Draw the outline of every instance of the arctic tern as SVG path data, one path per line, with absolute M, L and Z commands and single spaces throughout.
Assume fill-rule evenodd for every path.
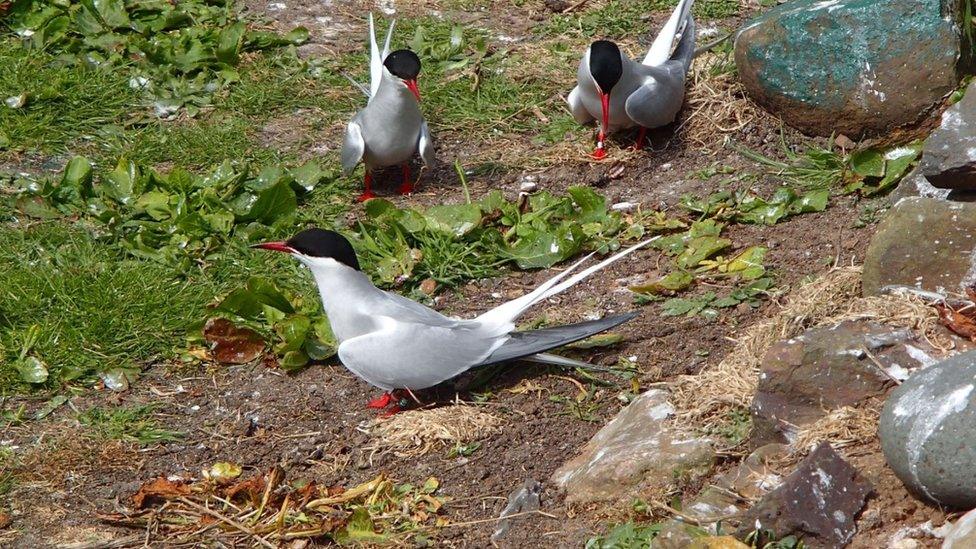
M 694 0 L 681 0 L 654 41 L 644 59 L 639 63 L 626 56 L 613 41 L 601 40 L 593 42 L 587 49 L 578 67 L 577 84 L 566 99 L 574 118 L 583 125 L 598 120 L 599 130 L 594 158 L 601 159 L 606 156 L 605 139 L 608 134 L 619 129 L 639 126 L 640 130 L 635 149 L 642 149 L 647 129 L 663 126 L 673 122 L 683 103 L 686 77 L 694 54 L 695 25 L 691 9 Z M 672 53 L 673 41 L 680 34 L 681 38 Z
M 372 14 L 369 18 L 370 50 L 370 83 L 368 104 L 354 116 L 347 127 L 341 153 L 341 163 L 344 173 L 350 173 L 361 161 L 365 164 L 364 191 L 357 200 L 364 201 L 375 197 L 371 189 L 373 170 L 400 164 L 402 172 L 402 182 L 399 188 L 400 195 L 413 192 L 409 161 L 418 151 L 425 165 L 433 162 L 434 154 L 431 136 L 419 107 L 420 95 L 417 80 L 422 65 L 416 54 L 408 49 L 389 51 L 395 21 L 390 24 L 382 52 L 377 45 Z
M 650 243 L 653 239 L 645 240 L 571 276 L 592 254 L 587 256 L 527 294 L 498 306 L 473 319 L 449 317 L 410 299 L 377 288 L 361 270 L 354 248 L 346 238 L 336 232 L 315 228 L 302 231 L 289 240 L 258 244 L 253 247 L 287 253 L 305 265 L 312 273 L 334 334 L 339 343 L 338 355 L 345 367 L 367 382 L 385 391 L 384 395 L 370 402 L 369 407 L 384 408 L 393 403 L 396 412 L 397 390 L 409 391 L 431 387 L 477 367 L 518 359 L 573 367 L 590 365 L 544 352 L 615 327 L 636 317 L 637 313 L 620 314 L 581 323 L 527 331 L 515 331 L 515 320 L 532 306 L 573 286 L 584 279 Z

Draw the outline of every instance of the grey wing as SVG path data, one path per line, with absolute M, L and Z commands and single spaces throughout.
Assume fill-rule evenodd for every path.
M 425 165 L 430 166 L 435 160 L 432 140 L 427 123 L 423 120 L 421 126 L 418 144 L 418 151 Z
M 387 291 L 384 295 L 388 308 L 384 310 L 390 314 L 395 314 L 398 319 L 409 322 L 424 324 L 432 326 L 454 328 L 465 324 L 469 324 L 473 322 L 445 316 L 434 310 L 410 299 Z
M 585 107 L 581 97 L 581 91 L 578 85 L 570 93 L 567 100 L 570 110 L 575 120 L 581 124 L 588 124 L 594 121 L 595 119 Z
M 347 126 L 340 157 L 342 169 L 345 174 L 351 172 L 362 159 L 365 151 L 365 142 L 362 133 L 361 127 L 355 117 Z
M 522 332 L 511 333 L 509 338 L 477 366 L 483 366 L 530 356 L 563 346 L 615 327 L 639 316 L 638 311 L 575 324 Z
M 383 317 L 380 321 L 384 326 L 381 330 L 346 340 L 339 346 L 338 353 L 344 365 L 354 373 L 368 382 L 385 390 L 405 388 L 420 389 L 430 387 L 459 375 L 487 357 L 503 340 L 486 336 L 476 325 L 453 328 L 432 326 Z
M 641 126 L 648 128 L 655 128 L 669 124 L 673 122 L 683 103 L 684 97 L 684 74 L 678 62 L 669 62 L 666 67 L 656 68 L 656 77 L 649 78 L 628 97 L 625 103 L 625 110 L 629 118 Z

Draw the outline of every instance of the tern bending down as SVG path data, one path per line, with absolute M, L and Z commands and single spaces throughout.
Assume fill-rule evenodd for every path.
M 350 173 L 361 161 L 365 164 L 364 191 L 358 200 L 363 201 L 375 197 L 372 191 L 372 172 L 378 168 L 401 165 L 403 178 L 398 193 L 407 195 L 414 190 L 410 178 L 409 160 L 418 152 L 426 166 L 434 161 L 432 140 L 419 106 L 420 96 L 417 80 L 421 67 L 420 60 L 414 52 L 404 49 L 388 52 L 395 22 L 391 23 L 381 54 L 376 41 L 372 13 L 369 17 L 370 49 L 370 72 L 371 78 L 368 104 L 352 118 L 347 127 L 341 153 L 341 163 L 344 173 Z
M 360 269 L 354 249 L 346 238 L 335 232 L 319 229 L 307 229 L 285 242 L 267 242 L 254 247 L 288 253 L 309 268 L 312 273 L 334 334 L 339 342 L 338 355 L 345 366 L 360 378 L 387 392 L 368 405 L 379 409 L 392 403 L 392 391 L 424 389 L 448 380 L 476 367 L 517 359 L 576 367 L 588 364 L 544 352 L 614 327 L 635 317 L 637 313 L 623 314 L 581 323 L 516 333 L 514 321 L 535 304 L 566 289 L 654 240 L 646 240 L 569 277 L 589 256 L 578 262 L 524 296 L 505 303 L 473 319 L 451 318 L 405 297 L 378 289 Z
M 635 149 L 642 149 L 647 129 L 663 126 L 673 122 L 683 103 L 686 77 L 694 52 L 695 25 L 690 11 L 694 0 L 681 0 L 658 35 L 641 63 L 632 60 L 622 53 L 615 43 L 604 40 L 594 41 L 586 51 L 578 68 L 577 85 L 566 98 L 574 118 L 582 125 L 595 121 L 599 123 L 598 139 L 593 157 L 599 159 L 606 157 L 605 141 L 607 134 L 622 128 L 641 127 Z M 680 34 L 680 40 L 672 53 L 674 39 Z

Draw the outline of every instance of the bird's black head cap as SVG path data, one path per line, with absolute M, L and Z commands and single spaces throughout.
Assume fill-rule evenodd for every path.
M 354 249 L 348 240 L 337 232 L 316 228 L 311 228 L 300 232 L 286 242 L 289 247 L 306 256 L 322 258 L 331 258 L 338 262 L 359 271 L 360 266 Z
M 592 43 L 590 47 L 589 69 L 592 76 L 603 92 L 608 94 L 616 83 L 620 80 L 623 70 L 622 58 L 619 48 L 613 41 L 599 40 Z
M 416 80 L 421 69 L 420 59 L 415 53 L 408 49 L 401 49 L 391 52 L 385 59 L 384 64 L 389 71 L 396 76 L 404 80 Z

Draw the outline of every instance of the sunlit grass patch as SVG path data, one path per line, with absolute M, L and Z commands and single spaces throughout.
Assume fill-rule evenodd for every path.
M 60 64 L 55 57 L 42 52 L 29 52 L 0 40 L 0 100 L 23 97 L 23 105 L 17 108 L 0 105 L 0 161 L 16 150 L 57 154 L 65 152 L 74 141 L 96 135 L 105 124 L 118 124 L 124 119 L 126 112 L 139 107 L 140 93 L 130 87 L 127 76 L 116 69 Z
M 90 428 L 97 437 L 110 440 L 117 440 L 145 445 L 178 441 L 183 436 L 179 432 L 162 427 L 157 420 L 153 417 L 156 406 L 137 406 L 111 409 L 95 408 L 90 409 L 78 415 L 78 420 L 81 424 Z

